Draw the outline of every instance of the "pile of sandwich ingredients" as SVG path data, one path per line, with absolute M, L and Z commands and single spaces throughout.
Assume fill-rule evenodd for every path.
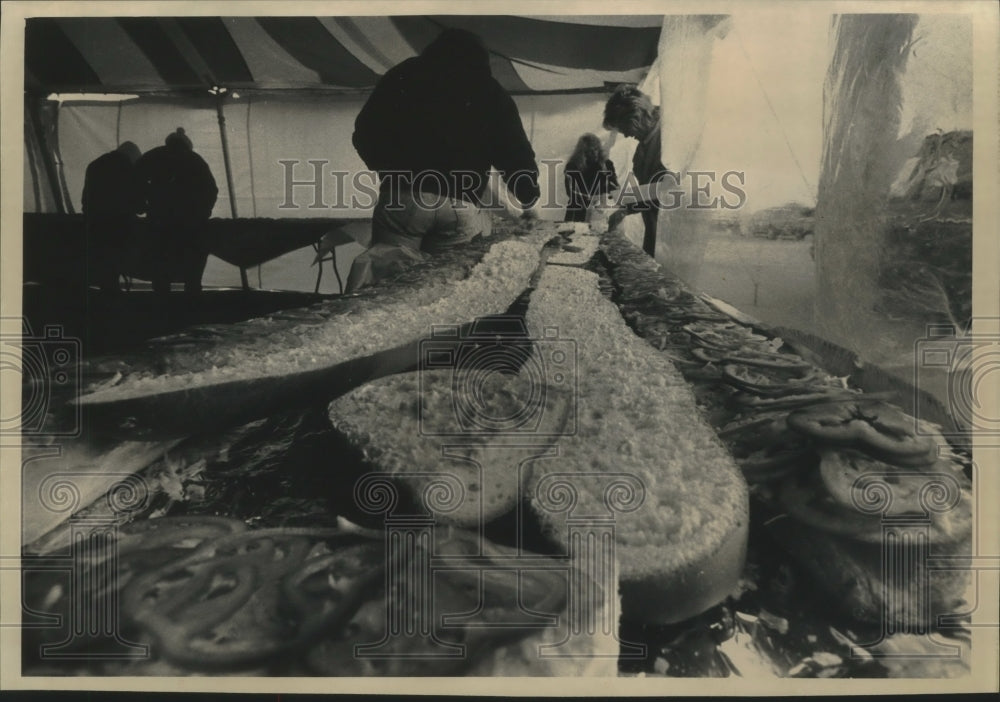
M 114 589 L 122 626 L 118 635 L 67 639 L 65 630 L 42 626 L 23 629 L 23 668 L 26 675 L 479 675 L 475 657 L 433 665 L 360 663 L 349 654 L 353 645 L 379 635 L 359 617 L 385 578 L 383 518 L 359 507 L 355 489 L 366 458 L 331 426 L 325 405 L 295 407 L 219 431 L 185 437 L 137 474 L 144 488 L 142 502 L 122 516 L 108 496 L 86 507 L 72 519 L 117 519 L 117 567 L 94 554 L 83 579 L 89 596 L 100 600 Z M 963 617 L 932 633 L 964 654 L 920 659 L 938 644 L 910 625 L 889 636 L 878 614 L 835 607 L 813 572 L 782 545 L 781 521 L 794 519 L 842 537 L 871 542 L 880 528 L 876 518 L 845 519 L 836 504 L 813 510 L 802 506 L 810 501 L 851 503 L 852 481 L 872 465 L 908 466 L 906 475 L 932 468 L 952 473 L 965 500 L 971 485 L 971 461 L 928 428 L 929 441 L 886 441 L 877 435 L 864 445 L 827 428 L 837 412 L 876 417 L 903 427 L 906 419 L 887 397 L 869 397 L 790 352 L 781 342 L 710 308 L 619 236 L 587 236 L 578 226 L 561 234 L 558 225 L 536 224 L 534 230 L 509 233 L 548 240 L 552 265 L 581 265 L 599 276 L 601 291 L 618 306 L 635 332 L 671 358 L 695 391 L 700 408 L 737 460 L 751 489 L 750 532 L 744 573 L 729 598 L 699 615 L 671 625 L 622 622 L 616 636 L 623 646 L 616 672 L 623 676 L 730 677 L 952 677 L 967 672 L 969 632 Z M 72 586 L 65 571 L 26 568 L 24 602 L 33 615 L 70 614 Z M 68 523 L 25 547 L 26 562 L 65 553 L 72 532 Z M 178 358 L 201 339 L 238 333 L 223 326 L 181 334 L 157 345 L 156 353 Z M 932 531 L 937 542 L 962 542 L 967 526 L 955 513 L 936 519 Z M 520 546 L 554 558 L 560 549 L 527 523 Z M 130 365 L 128 355 L 92 363 L 94 386 L 114 387 L 107 370 Z M 484 528 L 498 549 L 514 547 L 503 519 Z M 504 645 L 490 636 L 470 635 L 463 641 L 474 650 Z M 523 316 L 530 298 L 531 284 L 503 313 Z M 317 309 L 284 312 L 285 321 L 324 316 Z M 116 656 L 152 641 L 151 655 Z M 459 553 L 467 535 L 456 529 L 449 541 Z M 521 585 L 541 593 L 547 585 L 542 580 Z M 220 375 L 215 366 L 193 372 Z M 44 655 L 53 648 L 72 656 Z M 282 312 L 273 319 L 282 328 Z

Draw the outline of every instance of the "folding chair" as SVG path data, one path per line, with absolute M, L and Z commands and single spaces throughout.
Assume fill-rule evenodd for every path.
M 323 273 L 323 264 L 328 261 L 332 263 L 333 271 L 337 279 L 340 294 L 344 293 L 344 286 L 337 267 L 336 249 L 339 244 L 343 242 L 343 236 L 340 230 L 336 229 L 325 234 L 320 241 L 312 244 L 316 254 L 312 265 L 317 265 L 317 278 L 314 292 L 318 295 Z

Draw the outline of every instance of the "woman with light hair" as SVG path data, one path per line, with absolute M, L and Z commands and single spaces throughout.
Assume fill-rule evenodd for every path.
M 619 187 L 614 165 L 608 158 L 607 153 L 598 137 L 590 132 L 580 137 L 572 154 L 567 162 L 564 175 L 565 185 L 569 200 L 564 222 L 587 222 L 587 211 L 595 199 L 615 190 Z
M 639 185 L 653 183 L 669 172 L 661 161 L 660 108 L 653 105 L 649 97 L 633 85 L 623 84 L 618 87 L 606 103 L 603 126 L 607 129 L 616 131 L 639 142 L 633 157 L 632 171 Z M 618 212 L 611 220 L 613 226 L 625 215 L 641 211 L 645 229 L 643 248 L 652 257 L 655 252 L 658 208 L 656 203 L 647 201 L 638 203 Z

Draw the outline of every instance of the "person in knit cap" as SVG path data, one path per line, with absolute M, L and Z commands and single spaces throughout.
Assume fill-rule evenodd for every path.
M 107 293 L 121 292 L 119 280 L 122 269 L 123 253 L 133 232 L 136 215 L 143 210 L 143 193 L 136 175 L 135 165 L 141 155 L 139 148 L 132 141 L 125 141 L 114 150 L 104 154 L 90 163 L 86 169 L 82 200 L 82 207 L 86 225 L 88 252 L 88 275 Z
M 218 195 L 217 185 L 209 167 L 202 157 L 193 150 L 193 144 L 182 127 L 167 135 L 164 145 L 150 150 L 138 162 L 136 168 L 145 193 L 146 211 L 153 240 L 154 262 L 153 287 L 156 292 L 169 293 L 171 279 L 178 270 L 184 283 L 185 293 L 200 293 L 202 276 L 207 260 L 209 248 L 205 233 L 205 225 L 210 217 Z

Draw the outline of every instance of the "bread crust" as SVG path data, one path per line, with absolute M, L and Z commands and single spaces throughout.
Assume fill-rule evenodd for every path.
M 623 579 L 620 585 L 623 619 L 639 622 L 670 624 L 686 620 L 708 609 L 729 597 L 737 594 L 738 581 L 742 573 L 746 557 L 749 520 L 745 520 L 733 530 L 714 552 L 671 573 L 661 573 L 636 579 Z
M 272 325 L 269 319 L 247 322 L 247 332 L 253 327 L 254 337 L 246 339 L 230 333 L 222 343 L 204 345 L 194 353 L 180 353 L 184 366 L 171 370 L 170 353 L 161 354 L 169 372 L 137 367 L 115 384 L 101 388 L 76 400 L 81 405 L 97 406 L 136 398 L 234 382 L 289 376 L 348 363 L 416 341 L 428 334 L 432 325 L 461 324 L 481 316 L 503 313 L 522 291 L 539 264 L 539 253 L 546 239 L 538 234 L 515 240 L 496 241 L 485 253 L 466 253 L 475 258 L 450 267 L 446 276 L 429 270 L 408 285 L 390 286 L 384 293 L 360 298 L 340 298 L 317 310 L 320 319 L 316 324 Z

